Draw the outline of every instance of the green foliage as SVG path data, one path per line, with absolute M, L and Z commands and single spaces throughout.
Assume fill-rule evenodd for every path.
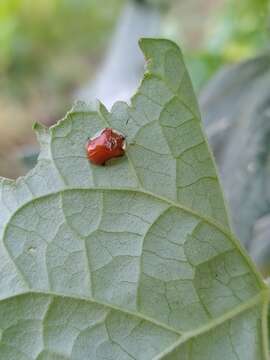
M 67 54 L 74 52 L 78 49 L 84 48 L 87 55 L 91 49 L 96 50 L 98 46 L 102 43 L 112 24 L 112 20 L 117 12 L 121 0 L 112 0 L 110 7 L 106 6 L 106 1 L 102 0 L 40 0 L 36 1 L 20 0 L 4 0 L 0 2 L 0 45 L 1 49 L 0 62 L 0 68 L 4 71 L 7 69 L 14 72 L 36 71 L 40 70 L 41 65 L 45 64 L 51 54 L 60 52 L 63 48 Z
M 270 22 L 269 15 L 269 0 L 230 0 L 225 2 L 220 13 L 215 15 L 215 19 L 211 21 L 211 28 L 200 48 L 188 56 L 188 65 L 194 82 L 197 89 L 200 89 L 215 72 L 219 68 L 229 63 L 233 63 L 256 55 L 260 51 L 269 48 L 269 26 Z
M 236 2 L 232 0 L 230 0 L 225 9 L 225 16 L 218 19 L 218 23 L 213 37 L 209 42 L 209 49 L 214 52 L 223 54 L 224 58 L 228 60 L 238 60 L 244 57 L 254 55 L 258 49 L 261 49 L 269 45 L 269 28 L 268 24 L 269 20 L 269 0 L 240 0 Z
M 49 129 L 35 125 L 42 148 L 37 167 L 25 177 L 14 182 L 3 179 L 1 184 L 0 253 L 0 315 L 1 333 L 0 352 L 5 360 L 17 359 L 140 360 L 158 359 L 169 360 L 183 359 L 196 360 L 222 359 L 231 360 L 262 360 L 267 358 L 267 319 L 268 291 L 252 263 L 230 231 L 221 189 L 207 142 L 202 131 L 198 107 L 180 51 L 174 43 L 164 40 L 143 39 L 140 44 L 147 60 L 148 68 L 137 94 L 133 97 L 131 106 L 121 102 L 115 104 L 110 114 L 101 103 L 94 109 L 80 103 L 58 124 Z M 110 126 L 126 134 L 128 141 L 126 156 L 103 167 L 93 166 L 87 161 L 84 146 L 87 138 L 106 126 Z

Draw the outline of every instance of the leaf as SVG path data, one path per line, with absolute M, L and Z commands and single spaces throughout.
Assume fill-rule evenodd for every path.
M 270 67 L 270 53 L 265 53 L 254 58 L 226 68 L 220 71 L 203 91 L 201 98 L 201 107 L 206 130 L 211 144 L 221 173 L 224 190 L 231 210 L 234 230 L 241 241 L 247 249 L 259 268 L 265 275 L 270 274 L 270 250 L 267 227 L 270 228 L 270 201 L 269 180 L 270 128 L 269 115 L 270 105 L 269 101 Z
M 79 102 L 64 119 L 49 129 L 35 125 L 42 148 L 37 167 L 25 177 L 14 182 L 3 179 L 1 185 L 0 301 L 1 355 L 4 360 L 15 359 L 61 360 L 65 359 L 118 360 L 180 359 L 199 360 L 258 360 L 267 358 L 267 319 L 268 291 L 252 263 L 230 231 L 223 198 L 212 157 L 202 131 L 196 100 L 180 51 L 174 43 L 166 40 L 143 39 L 140 43 L 148 64 L 144 78 L 130 105 L 116 102 L 110 114 L 100 103 L 96 110 Z M 127 155 L 103 167 L 91 166 L 85 156 L 85 140 L 106 126 L 110 126 L 126 134 L 128 141 Z

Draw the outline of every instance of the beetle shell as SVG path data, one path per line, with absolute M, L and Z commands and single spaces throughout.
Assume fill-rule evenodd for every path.
M 87 156 L 90 162 L 96 165 L 105 165 L 106 161 L 110 160 L 110 159 L 123 156 L 125 152 L 126 143 L 124 135 L 111 128 L 105 128 L 102 130 L 92 138 L 88 140 L 86 146 Z

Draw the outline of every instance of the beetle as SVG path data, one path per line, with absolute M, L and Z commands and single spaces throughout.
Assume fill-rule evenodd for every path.
M 111 128 L 104 128 L 92 138 L 88 139 L 86 144 L 86 148 L 87 156 L 90 162 L 96 165 L 105 165 L 106 161 L 115 158 L 123 156 L 125 154 L 126 144 L 126 137 L 121 133 Z

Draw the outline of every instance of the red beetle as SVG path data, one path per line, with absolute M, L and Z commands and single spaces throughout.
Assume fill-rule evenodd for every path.
M 110 159 L 123 156 L 125 152 L 126 145 L 125 136 L 122 134 L 111 128 L 104 128 L 97 134 L 92 138 L 88 140 L 86 146 L 87 156 L 90 162 L 96 165 L 105 165 L 106 161 L 110 160 Z

